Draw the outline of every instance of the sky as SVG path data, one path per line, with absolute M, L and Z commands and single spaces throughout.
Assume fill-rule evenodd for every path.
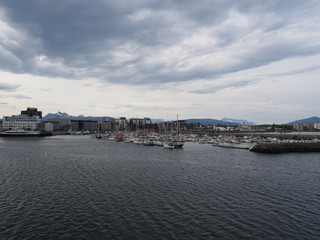
M 125 117 L 144 117 L 168 119 L 205 118 L 220 119 L 224 118 L 245 119 L 259 124 L 268 123 L 284 123 L 303 118 L 320 115 L 319 73 L 320 65 L 320 0 L 314 0 L 196 0 L 54 0 L 1 0 L 0 5 L 0 116 L 16 115 L 28 107 L 36 107 L 45 114 L 61 111 L 73 115 Z

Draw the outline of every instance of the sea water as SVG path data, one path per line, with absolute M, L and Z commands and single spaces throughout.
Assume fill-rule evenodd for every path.
M 219 148 L 207 144 L 185 143 L 184 149 L 169 149 L 96 139 L 89 136 L 55 136 L 42 138 L 0 138 L 0 239 L 236 239 L 320 239 L 320 153 L 267 155 L 253 153 L 247 150 Z

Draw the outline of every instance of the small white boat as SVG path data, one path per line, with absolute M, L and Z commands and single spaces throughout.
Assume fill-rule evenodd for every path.
M 170 149 L 174 149 L 174 144 L 173 146 L 172 142 L 163 142 L 163 147 L 166 148 Z
M 136 144 L 140 144 L 138 145 L 143 144 L 143 140 L 138 138 L 134 139 L 133 143 Z
M 144 138 L 143 145 L 148 146 L 154 146 L 154 141 L 151 139 L 146 138 L 145 140 Z
M 158 140 L 154 142 L 154 145 L 157 146 L 163 146 L 163 142 L 159 140 Z
M 163 143 L 163 147 L 167 148 L 176 149 L 182 149 L 184 144 L 183 142 L 175 141 L 164 141 Z

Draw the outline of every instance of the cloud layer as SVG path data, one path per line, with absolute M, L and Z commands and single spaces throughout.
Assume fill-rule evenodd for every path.
M 175 118 L 178 113 L 182 118 L 205 117 L 219 118 L 228 117 L 246 119 L 262 123 L 269 122 L 289 122 L 296 119 L 318 115 L 320 98 L 317 86 L 319 82 L 320 40 L 320 2 L 316 0 L 271 0 L 267 1 L 247 0 L 183 0 L 119 0 L 115 1 L 103 0 L 11 0 L 0 2 L 0 95 L 3 114 L 14 114 L 29 106 L 37 107 L 45 112 L 55 112 L 59 110 L 75 115 L 146 116 L 154 118 Z
M 112 83 L 119 83 L 128 85 L 145 84 L 158 84 L 174 82 L 185 82 L 201 80 L 215 81 L 226 74 L 254 68 L 285 59 L 316 54 L 320 52 L 320 34 L 318 13 L 320 1 L 280 0 L 264 1 L 248 0 L 238 1 L 230 0 L 222 1 L 218 0 L 182 1 L 165 0 L 161 1 L 131 0 L 106 1 L 96 0 L 59 0 L 55 1 L 41 0 L 11 0 L 0 3 L 0 69 L 16 73 L 28 73 L 41 76 L 62 77 L 75 79 L 96 78 Z M 234 87 L 241 87 L 241 82 L 237 81 Z M 243 83 L 245 87 L 249 83 L 246 79 Z M 228 83 L 227 87 L 232 87 L 232 83 Z

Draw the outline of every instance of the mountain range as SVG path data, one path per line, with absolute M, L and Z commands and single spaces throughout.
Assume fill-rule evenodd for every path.
M 315 116 L 312 117 L 304 119 L 296 120 L 292 122 L 287 123 L 286 125 L 301 124 L 309 124 L 320 123 L 320 118 Z
M 185 119 L 185 120 L 188 124 L 192 123 L 196 124 L 199 123 L 205 125 L 219 125 L 234 126 L 234 125 L 238 126 L 238 125 L 243 123 L 243 121 L 239 122 L 235 121 L 232 121 L 230 118 L 228 121 L 215 119 L 207 118 L 205 119 Z M 254 123 L 253 125 L 255 125 Z
M 222 121 L 235 123 L 242 124 L 244 123 L 246 125 L 256 125 L 256 123 L 249 121 L 248 121 L 244 119 L 237 119 L 227 118 L 223 118 Z
M 232 126 L 244 124 L 249 125 L 257 125 L 253 122 L 242 119 L 223 118 L 222 120 L 207 118 L 193 118 L 191 119 L 185 119 L 185 120 L 188 124 L 193 123 L 199 123 L 205 125 L 224 125 L 229 126 L 234 125 Z M 44 116 L 42 120 L 48 120 L 54 118 L 67 118 L 77 120 L 88 120 L 97 121 L 101 119 L 108 119 L 112 120 L 116 119 L 116 118 L 108 116 L 83 116 L 85 115 L 72 116 L 64 112 L 59 112 L 55 113 L 50 113 Z M 313 116 L 313 117 L 297 120 L 281 125 L 292 125 L 297 123 L 300 124 L 309 124 L 320 123 L 320 119 L 319 117 Z M 167 121 L 164 119 L 151 119 L 153 123 L 157 123 Z
M 207 118 L 205 119 L 186 119 L 184 120 L 188 123 L 198 123 L 206 125 L 238 125 L 243 123 L 252 125 L 256 125 L 255 123 L 247 121 L 248 120 L 237 119 L 225 118 L 221 120 L 215 119 Z M 102 119 L 111 119 L 109 120 L 115 119 L 114 117 L 106 116 L 95 116 L 97 117 L 80 115 L 76 116 L 72 116 L 64 112 L 60 112 L 54 113 L 50 113 L 44 116 L 42 119 L 46 121 L 55 118 L 66 118 L 76 120 L 89 120 L 96 121 Z M 152 119 L 152 123 L 157 123 L 167 121 L 164 119 Z
M 55 118 L 66 118 L 76 120 L 88 120 L 97 121 L 101 119 L 111 119 L 109 120 L 115 119 L 115 118 L 107 116 L 94 116 L 96 117 L 90 116 L 79 115 L 77 116 L 72 116 L 64 112 L 60 112 L 60 111 L 56 113 L 50 113 L 44 116 L 42 119 L 46 121 Z

